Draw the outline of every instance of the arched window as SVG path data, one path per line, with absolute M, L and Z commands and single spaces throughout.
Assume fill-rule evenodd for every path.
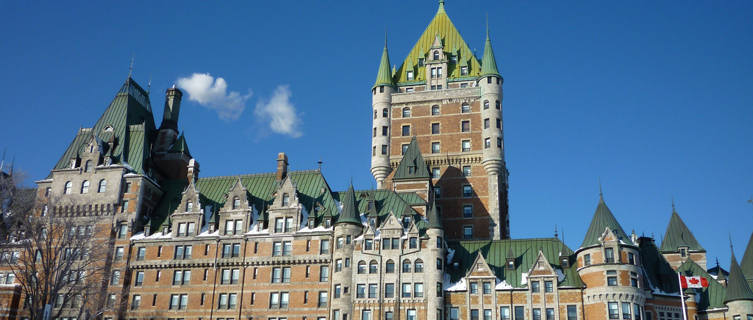
M 369 273 L 372 274 L 376 274 L 378 271 L 378 264 L 376 260 L 372 260 L 369 264 Z
M 409 107 L 404 107 L 402 110 L 402 117 L 405 118 L 410 117 L 411 115 L 411 111 Z
M 467 113 L 471 111 L 470 107 L 468 103 L 463 103 L 461 106 L 461 113 Z
M 232 205 L 232 209 L 238 209 L 240 205 L 240 198 L 237 196 L 236 195 L 233 199 Z
M 411 260 L 405 259 L 402 264 L 402 272 L 405 273 L 410 273 L 411 271 L 411 264 L 413 264 L 409 261 Z
M 439 51 L 437 50 L 435 50 L 433 54 L 433 59 L 435 60 L 439 60 Z
M 81 193 L 84 194 L 88 193 L 90 184 L 88 180 L 84 180 L 82 183 L 81 188 Z
M 91 160 L 87 160 L 85 163 L 84 171 L 86 172 L 90 172 L 91 168 L 91 164 L 92 162 Z
M 423 262 L 421 259 L 417 259 L 414 264 L 414 272 L 419 273 L 423 272 Z
M 98 189 L 98 193 L 101 193 L 106 192 L 107 181 L 104 179 L 103 179 L 99 181 Z
M 382 111 L 382 116 L 384 117 L 388 117 L 388 109 L 386 108 L 385 107 Z
M 71 181 L 67 181 L 64 186 L 64 194 L 71 194 L 72 185 Z
M 483 109 L 488 109 L 489 107 L 489 102 L 488 100 L 484 100 L 483 105 Z
M 388 260 L 385 265 L 385 272 L 388 273 L 394 273 L 395 269 L 395 265 L 393 261 L 392 260 Z
M 188 212 L 192 211 L 193 207 L 193 202 L 189 200 L 186 205 L 186 211 Z
M 365 274 L 366 272 L 366 262 L 364 261 L 359 261 L 358 265 L 357 266 L 357 273 L 360 274 Z
M 431 108 L 431 114 L 434 115 L 439 115 L 440 113 L 440 107 L 437 105 L 433 105 Z

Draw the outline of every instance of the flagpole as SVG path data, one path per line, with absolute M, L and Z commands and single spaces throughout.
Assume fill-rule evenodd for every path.
M 680 297 L 682 306 L 683 320 L 687 320 L 686 308 L 684 300 L 684 290 L 683 292 L 681 277 L 680 272 L 678 272 L 678 282 L 680 293 Z

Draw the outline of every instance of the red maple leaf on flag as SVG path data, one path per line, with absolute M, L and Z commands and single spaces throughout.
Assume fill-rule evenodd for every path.
M 696 285 L 700 283 L 700 280 L 696 278 L 689 278 L 688 282 L 691 284 Z

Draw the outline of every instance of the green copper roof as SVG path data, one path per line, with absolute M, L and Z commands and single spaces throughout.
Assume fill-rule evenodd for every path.
M 274 199 L 273 195 L 277 190 L 279 186 L 275 173 L 256 174 L 200 178 L 197 183 L 197 188 L 200 193 L 201 206 L 211 205 L 214 213 L 222 207 L 226 201 L 225 196 L 239 178 L 243 186 L 247 189 L 249 202 L 262 214 Z M 319 223 L 322 221 L 318 218 L 328 212 L 338 212 L 329 186 L 319 171 L 313 170 L 309 171 L 289 171 L 288 176 L 296 186 L 298 199 L 311 216 L 314 212 L 313 208 L 316 203 L 320 203 L 324 209 L 319 211 L 317 218 Z M 180 202 L 182 193 L 187 183 L 183 180 L 175 180 L 162 183 L 165 194 L 153 216 L 152 226 L 160 226 L 175 209 Z
M 743 273 L 748 282 L 749 286 L 753 289 L 753 234 L 752 232 L 749 240 L 740 265 Z
M 466 43 L 448 16 L 444 8 L 444 5 L 440 3 L 439 9 L 433 18 L 398 69 L 395 78 L 395 83 L 408 82 L 406 73 L 409 69 L 413 69 L 414 73 L 414 80 L 409 80 L 412 82 L 425 80 L 426 74 L 424 67 L 418 65 L 419 59 L 425 59 L 438 33 L 443 43 L 443 50 L 447 55 L 451 54 L 456 56 L 457 63 L 453 62 L 452 60 L 448 61 L 448 79 L 458 78 L 462 76 L 458 65 L 468 64 L 468 74 L 461 77 L 475 77 L 479 75 L 481 70 L 480 63 Z
M 675 210 L 674 208 L 661 245 L 661 252 L 677 252 L 680 247 L 687 247 L 691 250 L 706 251 L 698 242 Z
M 427 179 L 430 178 L 429 171 L 421 154 L 416 138 L 413 137 L 396 170 L 393 180 L 423 178 Z
M 91 130 L 79 130 L 77 135 L 56 164 L 54 169 L 63 169 L 69 167 L 71 159 L 78 156 L 91 136 L 110 135 L 114 136 L 115 146 L 111 153 L 114 158 L 114 163 L 128 163 L 134 171 L 142 174 L 146 172 L 144 159 L 148 156 L 148 152 L 151 148 L 151 143 L 156 135 L 156 131 L 148 94 L 134 80 L 129 77 L 117 92 L 115 97 Z
M 603 198 L 600 194 L 600 199 L 585 237 L 581 246 L 583 248 L 595 245 L 600 244 L 599 239 L 603 234 L 608 226 L 618 239 L 627 243 L 629 239 L 609 209 L 605 203 Z
M 189 152 L 186 140 L 183 133 L 181 133 L 181 134 L 177 140 L 170 149 L 169 152 L 174 153 L 183 153 L 190 156 L 190 152 Z
M 709 284 L 709 287 L 700 289 L 686 289 L 686 294 L 695 294 L 701 299 L 697 301 L 697 308 L 701 310 L 711 307 L 711 308 L 724 307 L 725 288 L 718 282 L 700 266 L 690 259 L 688 259 L 683 264 L 678 267 L 678 272 L 686 276 L 700 276 L 706 278 Z
M 665 293 L 677 293 L 679 290 L 677 274 L 657 248 L 652 238 L 642 237 L 639 240 L 639 249 L 640 261 L 646 273 L 646 277 L 644 279 L 646 288 L 652 288 Z
M 544 239 L 531 239 L 471 241 L 448 241 L 448 249 L 454 251 L 451 261 L 447 261 L 446 271 L 450 274 L 451 281 L 456 282 L 465 276 L 475 260 L 477 253 L 481 253 L 496 277 L 507 282 L 511 286 L 516 288 L 527 287 L 521 283 L 523 273 L 527 273 L 538 258 L 538 251 L 542 252 L 552 267 L 562 270 L 566 278 L 559 283 L 560 287 L 566 286 L 571 287 L 583 287 L 583 283 L 577 273 L 575 262 L 568 268 L 561 268 L 559 257 L 565 247 L 565 252 L 572 252 L 559 239 L 553 238 Z M 512 254 L 515 259 L 515 269 L 505 269 L 508 254 Z M 570 255 L 570 261 L 575 261 L 575 257 Z M 454 262 L 458 262 L 458 266 L 454 266 Z
M 390 64 L 388 51 L 386 41 L 385 44 L 382 55 L 378 72 L 374 86 L 378 86 L 382 85 L 393 86 L 392 72 L 390 70 Z
M 427 228 L 432 229 L 441 229 L 443 228 L 441 222 L 441 221 L 437 207 L 436 202 L 433 201 L 431 207 L 428 212 L 427 216 L 428 224 L 427 223 Z
M 344 223 L 348 223 L 355 224 L 361 226 L 360 214 L 357 206 L 357 202 L 352 184 L 351 184 L 349 188 L 345 194 L 342 200 L 342 209 L 340 215 L 337 220 L 337 224 Z
M 730 273 L 727 281 L 726 294 L 724 301 L 726 303 L 737 300 L 753 300 L 753 292 L 745 278 L 742 270 L 736 259 L 733 251 L 732 253 L 730 268 Z
M 494 75 L 499 75 L 499 74 L 495 57 L 492 47 L 489 35 L 488 30 L 487 30 L 484 53 L 481 64 L 481 76 Z

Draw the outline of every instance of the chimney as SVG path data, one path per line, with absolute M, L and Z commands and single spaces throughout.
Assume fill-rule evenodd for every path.
M 283 180 L 287 175 L 288 158 L 284 152 L 280 152 L 282 153 L 279 153 L 277 159 L 277 163 L 276 180 L 279 181 Z
M 164 109 L 163 116 L 163 120 L 160 129 L 172 129 L 177 131 L 177 123 L 179 118 L 181 99 L 182 101 L 182 92 L 173 85 L 172 87 L 166 90 L 165 104 Z
M 199 171 L 199 163 L 192 158 L 189 161 L 187 172 L 187 179 L 189 183 L 194 183 L 198 179 Z

